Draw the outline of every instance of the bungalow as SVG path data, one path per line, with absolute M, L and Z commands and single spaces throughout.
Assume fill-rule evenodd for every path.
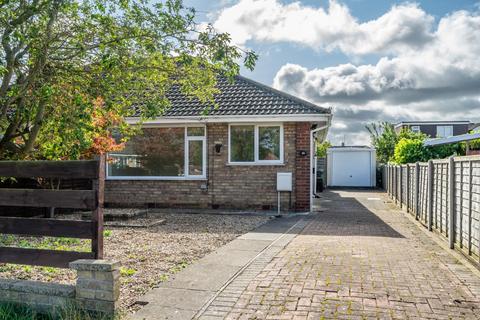
M 163 116 L 143 123 L 142 133 L 130 140 L 123 151 L 109 155 L 111 160 L 107 166 L 107 176 L 105 192 L 105 203 L 111 206 L 123 206 L 148 205 L 158 207 L 271 210 L 277 207 L 277 195 L 276 182 L 278 172 L 288 172 L 292 174 L 293 192 L 282 197 L 282 208 L 299 211 L 311 211 L 314 146 L 316 142 L 321 142 L 326 136 L 331 121 L 331 111 L 238 75 L 233 83 L 220 76 L 217 85 L 221 92 L 215 98 L 219 108 L 211 109 L 207 116 L 201 115 L 205 107 L 199 101 L 187 97 L 174 90 L 168 95 L 172 105 Z M 133 124 L 139 120 L 133 117 L 126 120 Z

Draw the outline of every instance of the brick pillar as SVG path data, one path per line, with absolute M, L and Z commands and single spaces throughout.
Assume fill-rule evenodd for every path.
M 296 124 L 296 135 L 295 142 L 296 146 L 295 167 L 295 211 L 309 211 L 311 198 L 310 191 L 310 123 L 306 122 L 300 122 Z M 306 155 L 301 155 L 302 150 L 306 152 Z
M 119 282 L 119 263 L 115 262 L 111 262 L 104 260 L 93 260 L 81 259 L 70 263 L 70 268 L 77 271 L 77 278 L 75 300 L 78 304 L 87 310 L 107 314 L 114 314 L 116 309 L 119 296 L 120 283 Z

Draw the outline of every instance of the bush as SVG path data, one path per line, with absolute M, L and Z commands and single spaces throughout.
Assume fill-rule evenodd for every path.
M 430 158 L 430 153 L 428 149 L 423 146 L 423 139 L 413 139 L 403 138 L 395 145 L 394 158 L 394 162 L 398 164 L 402 164 L 411 163 L 419 161 L 428 161 Z

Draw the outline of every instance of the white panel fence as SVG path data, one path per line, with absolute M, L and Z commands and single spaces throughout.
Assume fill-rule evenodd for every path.
M 418 163 L 403 165 L 387 165 L 384 170 L 385 184 L 386 191 L 396 204 L 410 213 L 429 230 L 437 232 L 448 239 L 450 248 L 459 250 L 478 263 L 480 259 L 480 156 L 466 156 L 464 157 L 453 157 L 442 160 L 431 160 L 426 163 Z

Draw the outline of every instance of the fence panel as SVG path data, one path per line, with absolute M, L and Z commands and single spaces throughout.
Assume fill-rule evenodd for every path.
M 82 179 L 91 179 L 92 190 L 38 189 L 24 189 L 2 188 L 0 194 L 0 205 L 12 207 L 36 207 L 86 209 L 91 210 L 92 214 L 91 220 L 76 220 L 0 217 L 0 233 L 14 235 L 39 237 L 43 236 L 91 239 L 91 252 L 83 252 L 7 247 L 0 246 L 0 263 L 11 263 L 59 267 L 66 268 L 70 262 L 79 259 L 101 259 L 103 255 L 103 215 L 102 211 L 104 194 L 105 159 L 102 155 L 99 160 L 83 161 L 0 161 L 0 177 L 27 178 Z
M 480 262 L 480 156 L 467 156 L 441 160 L 432 160 L 427 163 L 421 163 L 402 165 L 389 165 L 385 166 L 386 191 L 396 204 L 417 218 L 425 227 L 438 233 L 442 236 L 449 239 L 451 246 L 456 248 L 475 261 Z

